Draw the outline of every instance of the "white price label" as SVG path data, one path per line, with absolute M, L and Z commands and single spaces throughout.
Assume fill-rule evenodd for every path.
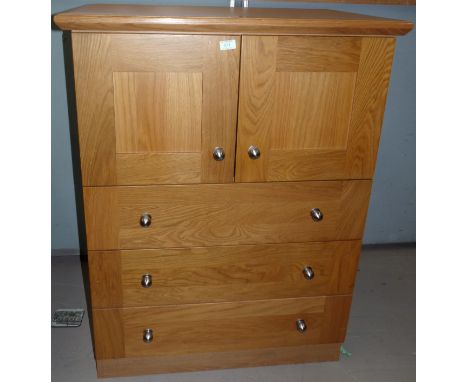
M 231 50 L 236 49 L 236 40 L 224 40 L 219 42 L 220 48 L 220 50 Z

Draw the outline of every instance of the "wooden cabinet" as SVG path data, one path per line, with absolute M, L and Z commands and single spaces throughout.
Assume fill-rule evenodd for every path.
M 340 12 L 317 10 L 287 10 L 99 5 L 78 8 L 55 16 L 55 21 L 63 30 L 71 30 L 79 141 L 91 293 L 95 353 L 99 377 L 289 363 L 336 360 L 345 335 L 379 141 L 395 39 L 412 28 L 411 23 Z

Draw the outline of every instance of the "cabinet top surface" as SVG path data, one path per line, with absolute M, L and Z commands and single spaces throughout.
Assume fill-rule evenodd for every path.
M 403 35 L 409 32 L 413 27 L 412 22 L 377 17 L 353 13 L 321 9 L 288 9 L 209 7 L 185 6 L 160 6 L 144 5 L 105 4 L 101 5 L 87 5 L 54 15 L 54 23 L 63 30 L 85 31 L 169 33 L 189 33 L 212 34 L 226 33 L 233 34 L 278 35 L 304 34 L 309 35 L 367 35 L 392 36 Z

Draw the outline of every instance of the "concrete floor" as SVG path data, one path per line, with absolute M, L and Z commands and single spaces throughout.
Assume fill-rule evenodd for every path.
M 347 336 L 344 348 L 353 354 L 349 357 L 342 356 L 340 361 L 334 362 L 225 370 L 105 379 L 105 381 L 166 382 L 212 382 L 274 381 L 357 382 L 398 382 L 415 381 L 416 368 L 415 339 L 415 246 L 393 246 L 389 247 L 366 247 L 362 252 Z M 52 328 L 52 382 L 84 382 L 97 381 L 87 313 L 80 328 Z M 52 311 L 59 308 L 83 308 L 87 310 L 81 265 L 78 256 L 52 256 Z

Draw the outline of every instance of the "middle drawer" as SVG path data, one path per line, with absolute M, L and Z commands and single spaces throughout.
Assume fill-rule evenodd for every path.
M 352 293 L 360 250 L 360 241 L 333 242 L 209 247 L 121 251 L 89 251 L 89 265 L 93 308 L 109 308 L 199 303 L 315 296 Z
M 371 187 L 371 180 L 354 180 L 350 181 L 322 181 L 300 182 L 212 184 L 191 185 L 84 187 L 84 202 L 88 250 L 103 250 L 207 246 L 323 241 L 361 239 Z

